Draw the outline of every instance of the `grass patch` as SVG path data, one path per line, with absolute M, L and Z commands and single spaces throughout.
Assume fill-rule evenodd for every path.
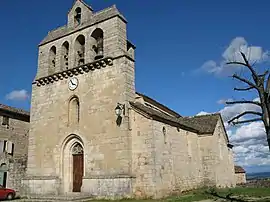
M 162 199 L 155 200 L 153 199 L 138 200 L 132 199 L 128 199 L 114 200 L 114 202 L 190 202 L 203 200 L 210 199 L 216 199 L 219 197 L 215 196 L 214 196 L 210 193 L 215 193 L 219 196 L 222 197 L 226 197 L 229 193 L 231 197 L 244 198 L 252 197 L 253 198 L 261 198 L 270 197 L 270 192 L 269 188 L 246 188 L 236 187 L 238 188 L 234 188 L 228 189 L 230 188 L 222 189 L 201 189 L 188 192 L 184 194 L 182 194 L 178 196 L 173 196 Z M 92 200 L 88 202 L 110 202 L 110 200 Z M 260 200 L 263 201 L 265 200 Z
M 270 197 L 270 193 L 269 188 L 246 188 L 236 187 L 238 188 L 224 189 L 216 189 L 216 192 L 221 195 L 224 196 L 229 195 L 227 194 L 232 193 L 232 196 L 240 196 L 253 197 L 257 198 L 266 197 Z

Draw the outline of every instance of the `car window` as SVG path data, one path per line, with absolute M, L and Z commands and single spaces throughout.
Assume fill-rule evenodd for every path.
M 3 188 L 2 184 L 1 186 L 0 184 L 0 189 Z

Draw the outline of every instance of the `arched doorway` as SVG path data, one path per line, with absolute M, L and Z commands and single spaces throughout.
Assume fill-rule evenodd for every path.
M 78 143 L 77 143 L 73 146 L 72 150 L 73 164 L 73 192 L 80 192 L 81 190 L 83 174 L 84 166 L 83 150 L 82 146 Z
M 82 182 L 82 181 L 84 174 L 84 161 L 85 163 L 84 154 L 84 146 L 82 140 L 78 135 L 72 134 L 67 137 L 63 142 L 62 151 L 62 166 L 61 164 L 62 187 L 63 193 L 77 192 L 81 192 Z

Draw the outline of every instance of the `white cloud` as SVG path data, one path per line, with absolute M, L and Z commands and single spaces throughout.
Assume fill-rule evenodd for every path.
M 242 37 L 235 37 L 237 38 L 233 39 L 229 45 L 224 52 L 223 52 L 221 61 L 217 62 L 213 60 L 209 60 L 204 63 L 201 67 L 200 70 L 216 75 L 220 76 L 221 75 L 227 75 L 232 73 L 240 69 L 242 67 L 239 65 L 228 65 L 225 63 L 234 61 L 243 62 L 243 59 L 240 53 L 240 51 L 244 53 L 249 61 L 252 63 L 256 61 L 258 63 L 265 61 L 269 59 L 269 52 L 267 51 L 263 51 L 263 48 L 258 46 L 249 46 L 246 40 Z
M 210 114 L 210 113 L 203 111 L 199 112 L 196 116 L 205 115 Z
M 234 100 L 232 99 L 221 99 L 216 102 L 219 104 L 226 104 L 226 102 L 232 102 Z
M 264 139 L 265 137 L 265 131 L 263 127 L 264 127 L 262 122 L 250 122 L 252 123 L 245 125 L 240 126 L 242 127 L 237 128 L 234 134 L 236 134 L 231 137 L 231 141 L 232 141 L 238 144 L 239 143 L 243 144 L 243 142 L 247 143 L 253 139 L 257 139 L 256 140 L 260 139 Z
M 15 100 L 20 101 L 25 100 L 29 98 L 29 95 L 27 91 L 23 89 L 21 90 L 15 90 L 6 95 L 6 99 L 9 100 Z
M 236 104 L 232 105 L 229 105 L 224 107 L 220 112 L 225 122 L 229 120 L 235 116 L 246 111 L 254 111 L 261 112 L 261 108 L 259 106 L 252 104 Z M 252 101 L 258 101 L 258 98 L 256 98 Z

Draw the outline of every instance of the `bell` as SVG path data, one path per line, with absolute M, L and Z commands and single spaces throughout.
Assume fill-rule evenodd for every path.
M 95 57 L 96 61 L 98 59 L 100 59 L 104 57 L 103 52 L 103 50 L 101 49 L 99 49 L 96 56 Z

